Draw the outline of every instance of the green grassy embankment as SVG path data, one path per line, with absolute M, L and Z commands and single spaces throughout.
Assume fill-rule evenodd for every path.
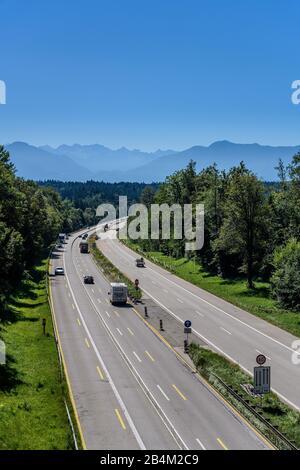
M 191 260 L 185 258 L 175 259 L 160 252 L 142 252 L 137 244 L 127 240 L 125 243 L 128 247 L 142 254 L 150 260 L 189 282 L 261 318 L 299 337 L 300 337 L 300 312 L 294 312 L 280 308 L 276 300 L 271 297 L 270 292 L 270 285 L 265 282 L 255 281 L 255 289 L 249 290 L 244 279 L 224 279 L 218 276 L 213 275 L 206 271 L 198 264 Z
M 241 388 L 241 384 L 253 383 L 252 378 L 243 371 L 237 365 L 233 364 L 223 357 L 211 351 L 194 344 L 190 344 L 190 356 L 200 374 L 204 377 L 230 401 L 238 410 L 264 434 L 273 442 L 275 441 L 265 425 L 264 425 L 238 401 L 229 394 L 218 379 L 219 378 L 240 395 L 244 400 L 248 400 L 249 404 L 253 405 L 257 411 L 283 434 L 287 438 L 295 444 L 297 448 L 300 448 L 300 414 L 290 408 L 286 405 L 273 393 L 268 394 L 262 398 L 254 398 Z
M 0 449 L 20 450 L 53 449 L 74 449 L 74 443 L 66 412 L 64 401 L 64 395 L 65 385 L 61 383 L 59 364 L 46 288 L 47 259 L 30 272 L 30 277 L 22 283 L 18 293 L 12 300 L 1 326 L 2 330 L 1 336 L 5 343 L 8 360 L 6 366 L 0 366 Z M 42 318 L 46 318 L 46 335 L 43 335 Z
M 128 295 L 133 298 L 140 300 L 142 296 L 142 293 L 140 289 L 136 289 L 134 283 L 116 268 L 103 254 L 97 247 L 95 241 L 95 239 L 92 235 L 89 240 L 90 251 L 96 262 L 96 263 L 100 268 L 107 279 L 111 282 L 122 282 L 126 284 L 128 288 Z

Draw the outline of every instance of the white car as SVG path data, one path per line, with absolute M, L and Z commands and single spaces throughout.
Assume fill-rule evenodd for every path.
M 58 268 L 55 268 L 55 275 L 64 275 L 64 269 L 60 267 L 56 267 Z

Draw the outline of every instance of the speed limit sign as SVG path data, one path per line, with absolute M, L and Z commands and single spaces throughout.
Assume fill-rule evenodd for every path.
M 266 358 L 263 354 L 259 354 L 256 358 L 256 361 L 258 365 L 262 365 L 265 364 L 266 360 Z

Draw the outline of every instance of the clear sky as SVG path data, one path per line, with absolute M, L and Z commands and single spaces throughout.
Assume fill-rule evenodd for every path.
M 0 142 L 5 143 L 20 139 L 34 144 L 99 143 L 115 148 L 123 146 L 148 150 L 159 148 L 181 149 L 198 144 L 206 145 L 215 140 L 226 139 L 238 142 L 256 142 L 270 144 L 300 144 L 300 106 L 291 104 L 291 82 L 300 78 L 300 52 L 299 42 L 300 4 L 297 0 L 0 0 L 0 79 L 7 83 L 7 105 L 0 105 Z

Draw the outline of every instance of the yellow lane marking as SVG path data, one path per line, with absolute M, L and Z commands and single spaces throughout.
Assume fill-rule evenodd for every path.
M 134 334 L 132 330 L 128 327 L 127 328 L 127 329 L 132 336 L 134 336 Z
M 175 384 L 172 385 L 172 386 L 179 395 L 185 402 L 187 399 L 179 389 L 177 388 Z
M 219 438 L 217 438 L 218 443 L 219 443 L 224 450 L 228 450 L 228 449 L 221 439 Z
M 102 381 L 103 379 L 104 381 L 104 376 L 99 366 L 97 366 L 97 370 Z
M 77 319 L 78 325 L 81 326 L 81 323 L 78 317 Z
M 155 360 L 147 350 L 145 352 L 152 362 L 155 362 Z
M 49 297 L 52 316 L 54 327 L 56 334 L 60 351 L 65 375 L 69 393 L 70 398 L 74 412 L 75 417 L 78 428 L 83 449 L 86 450 L 87 446 L 84 437 L 82 428 L 77 409 L 70 380 L 66 363 L 63 350 L 59 333 L 57 324 L 56 315 L 54 304 L 52 296 L 52 291 L 51 284 L 49 281 Z M 51 268 L 51 261 L 49 261 L 49 273 Z
M 87 338 L 85 338 L 85 342 L 88 348 L 90 348 L 90 346 L 89 342 Z
M 73 310 L 75 310 L 75 307 L 73 303 L 72 306 Z
M 125 429 L 126 431 L 126 427 L 124 422 L 118 409 L 115 409 L 115 412 L 116 414 L 120 424 L 124 431 Z
M 159 331 L 148 322 L 143 317 L 132 304 L 132 309 L 134 312 L 155 335 L 175 354 L 177 358 L 187 366 L 192 372 L 196 374 L 201 383 L 205 383 L 206 386 L 210 389 L 212 393 L 216 396 L 232 411 L 235 416 L 238 416 L 241 421 L 246 424 L 248 428 L 252 430 L 258 437 L 261 440 L 272 450 L 276 450 L 276 447 L 262 434 L 245 418 L 240 414 L 238 410 L 233 407 L 203 376 L 202 377 L 199 373 L 196 368 L 191 366 L 174 348 L 159 332 Z

